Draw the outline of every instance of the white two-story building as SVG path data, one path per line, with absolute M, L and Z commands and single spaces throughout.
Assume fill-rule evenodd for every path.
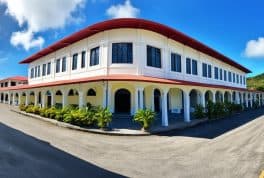
M 190 122 L 190 114 L 196 104 L 206 105 L 206 101 L 221 102 L 228 101 L 238 103 L 248 107 L 252 106 L 253 102 L 258 101 L 262 106 L 264 97 L 263 93 L 255 91 L 248 91 L 246 85 L 246 75 L 250 70 L 202 43 L 174 29 L 158 23 L 141 19 L 115 19 L 98 23 L 88 27 L 65 38 L 21 61 L 20 64 L 28 64 L 28 85 L 18 86 L 0 90 L 4 95 L 8 95 L 12 103 L 34 104 L 44 106 L 66 106 L 70 104 L 82 107 L 89 103 L 93 105 L 101 105 L 108 108 L 114 113 L 124 113 L 133 115 L 138 109 L 148 108 L 161 113 L 162 126 L 169 126 L 168 113 L 182 113 L 186 122 Z

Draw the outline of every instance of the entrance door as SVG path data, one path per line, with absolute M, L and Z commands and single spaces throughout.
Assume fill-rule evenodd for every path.
M 47 97 L 47 107 L 51 107 L 51 96 L 49 94 Z
M 131 95 L 129 91 L 125 89 L 121 89 L 117 91 L 116 90 L 115 97 L 115 113 L 130 113 L 131 103 Z
M 160 99 L 161 95 L 159 90 L 157 89 L 155 89 L 154 92 L 154 108 L 156 113 L 159 113 L 160 111 L 160 104 L 161 100 Z

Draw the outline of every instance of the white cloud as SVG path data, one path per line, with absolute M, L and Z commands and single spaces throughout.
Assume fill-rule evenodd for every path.
M 256 40 L 252 40 L 248 41 L 246 45 L 245 54 L 247 57 L 251 57 L 256 58 L 264 57 L 264 37 L 260 37 Z
M 27 50 L 33 47 L 42 46 L 45 40 L 41 37 L 34 38 L 34 34 L 37 32 L 46 31 L 44 30 L 60 28 L 64 27 L 67 23 L 71 23 L 76 21 L 78 22 L 81 20 L 77 17 L 74 17 L 73 14 L 77 9 L 83 6 L 85 0 L 46 0 L 42 1 L 36 0 L 0 0 L 0 4 L 3 4 L 7 6 L 6 14 L 14 18 L 18 23 L 21 28 L 28 28 L 22 31 L 14 32 L 10 40 L 12 44 L 16 46 L 21 45 Z
M 109 17 L 114 18 L 135 18 L 139 16 L 140 10 L 132 5 L 130 1 L 131 0 L 127 0 L 123 3 L 125 4 L 121 4 L 113 5 L 107 9 L 106 13 Z
M 37 47 L 41 48 L 44 43 L 44 39 L 41 37 L 34 38 L 33 33 L 34 32 L 28 31 L 21 31 L 16 32 L 13 32 L 11 37 L 10 41 L 13 46 L 19 46 L 19 45 L 23 46 L 25 50 L 29 50 L 30 48 Z

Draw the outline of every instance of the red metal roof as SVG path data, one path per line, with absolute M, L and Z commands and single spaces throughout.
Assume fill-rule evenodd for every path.
M 7 78 L 0 80 L 1 81 L 5 81 L 9 80 L 16 81 L 26 81 L 29 79 L 27 77 L 21 76 L 14 76 L 12 77 Z
M 228 89 L 232 90 L 245 91 L 250 91 L 247 89 L 218 85 L 208 84 L 196 82 L 192 82 L 180 80 L 167 79 L 161 78 L 157 78 L 145 76 L 127 75 L 110 75 L 108 76 L 99 76 L 86 78 L 67 80 L 63 80 L 52 82 L 38 84 L 30 85 L 23 85 L 5 88 L 0 88 L 0 91 L 15 90 L 32 89 L 36 88 L 49 87 L 55 86 L 66 85 L 84 83 L 90 82 L 107 81 L 130 81 L 139 82 L 158 83 L 165 84 L 180 85 L 197 86 L 211 88 Z
M 190 47 L 202 52 L 219 60 L 235 67 L 249 74 L 251 71 L 243 66 L 213 49 L 190 37 L 174 29 L 164 25 L 154 22 L 148 20 L 131 18 L 122 18 L 120 19 L 114 19 L 102 22 L 92 25 L 77 32 L 53 44 L 42 50 L 23 60 L 19 63 L 28 63 L 32 62 L 57 50 L 65 47 L 83 39 L 91 36 L 97 33 L 107 30 L 123 28 L 131 28 L 142 29 L 152 31 L 163 35 L 169 38 L 179 42 Z

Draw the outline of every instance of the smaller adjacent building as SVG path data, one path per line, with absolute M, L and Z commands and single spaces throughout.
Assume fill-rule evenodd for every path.
M 20 85 L 23 85 L 28 84 L 28 78 L 23 76 L 13 76 L 15 77 L 11 77 L 0 80 L 0 86 L 1 88 L 12 87 Z

